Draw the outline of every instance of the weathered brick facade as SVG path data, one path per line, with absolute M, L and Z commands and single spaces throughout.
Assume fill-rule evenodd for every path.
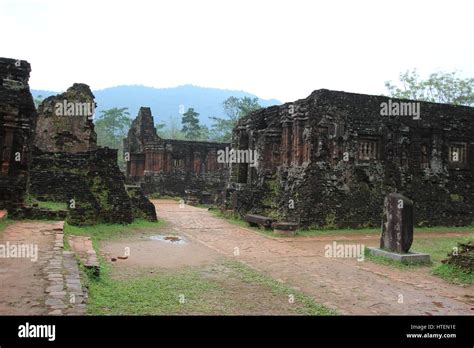
M 420 117 L 402 116 L 381 116 L 382 103 L 407 103 L 407 101 L 384 97 L 323 90 L 317 90 L 308 97 L 294 102 L 259 110 L 242 119 L 234 130 L 234 149 L 257 149 L 260 161 L 255 168 L 243 163 L 233 164 L 231 175 L 232 188 L 228 192 L 228 204 L 242 214 L 250 212 L 269 215 L 281 219 L 297 222 L 304 226 L 380 226 L 384 195 L 391 192 L 398 192 L 414 200 L 415 220 L 419 225 L 460 225 L 474 223 L 474 108 L 462 106 L 420 102 Z
M 28 84 L 31 68 L 29 62 L 5 58 L 0 58 L 0 154 L 1 158 L 0 179 L 0 209 L 15 209 L 23 205 L 26 196 L 28 177 L 28 168 L 30 160 L 31 141 L 36 119 L 36 112 Z
M 231 145 L 223 143 L 161 139 L 157 134 L 150 108 L 142 107 L 139 111 L 137 118 L 133 121 L 127 137 L 124 141 L 124 154 L 129 157 L 126 170 L 130 182 L 142 183 L 143 190 L 147 193 L 155 192 L 167 195 L 184 195 L 186 190 L 197 190 L 203 192 L 207 191 L 216 194 L 224 189 L 227 181 L 229 169 L 225 163 L 217 163 L 217 152 Z

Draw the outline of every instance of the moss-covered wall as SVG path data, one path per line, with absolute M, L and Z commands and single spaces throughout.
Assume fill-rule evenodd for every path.
M 104 223 L 130 223 L 133 219 L 132 207 L 130 199 L 125 189 L 123 175 L 118 168 L 116 161 L 117 151 L 112 149 L 103 148 L 92 151 L 77 153 L 55 153 L 43 152 L 35 148 L 31 170 L 31 184 L 30 189 L 31 195 L 43 200 L 66 202 L 68 207 L 68 215 L 67 219 L 69 223 L 78 225 Z
M 259 110 L 240 120 L 234 131 L 234 149 L 249 148 L 258 152 L 260 159 L 256 168 L 240 165 L 232 166 L 231 183 L 234 199 L 228 201 L 242 215 L 248 212 L 264 214 L 299 223 L 304 226 L 342 226 L 360 227 L 380 225 L 384 196 L 391 192 L 398 192 L 414 201 L 415 222 L 420 225 L 462 225 L 474 223 L 474 108 L 441 104 L 420 102 L 420 117 L 381 115 L 381 105 L 388 102 L 390 98 L 324 90 L 314 91 L 308 98 L 283 105 Z M 454 146 L 463 146 L 463 161 L 454 161 L 450 157 Z M 394 102 L 408 102 L 394 99 Z

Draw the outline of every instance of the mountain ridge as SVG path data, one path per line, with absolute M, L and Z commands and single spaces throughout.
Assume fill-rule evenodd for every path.
M 158 88 L 141 85 L 122 85 L 110 87 L 93 91 L 97 105 L 95 118 L 100 115 L 100 111 L 115 107 L 119 108 L 128 107 L 131 118 L 135 118 L 140 107 L 142 106 L 151 108 L 155 123 L 164 123 L 169 125 L 170 117 L 180 117 L 180 111 L 192 108 L 199 113 L 200 123 L 209 127 L 213 124 L 211 117 L 224 117 L 222 105 L 223 101 L 229 97 L 234 96 L 239 98 L 244 97 L 258 98 L 260 104 L 264 107 L 283 104 L 278 99 L 264 99 L 245 91 L 196 86 L 189 84 L 174 87 Z M 31 89 L 34 99 L 40 95 L 44 98 L 61 93 L 60 92 L 37 89 Z

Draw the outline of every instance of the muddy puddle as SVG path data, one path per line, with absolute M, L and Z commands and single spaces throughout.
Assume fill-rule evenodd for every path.
M 187 242 L 182 236 L 172 235 L 154 235 L 149 237 L 150 240 L 159 241 L 172 244 L 179 245 L 186 244 Z

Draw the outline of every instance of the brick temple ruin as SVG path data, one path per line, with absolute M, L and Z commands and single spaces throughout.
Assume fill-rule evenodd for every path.
M 380 226 L 384 196 L 391 192 L 401 193 L 414 201 L 415 220 L 418 225 L 464 225 L 474 223 L 474 107 L 419 102 L 419 115 L 407 116 L 385 116 L 382 106 L 410 102 L 384 97 L 324 90 L 316 90 L 306 99 L 258 110 L 240 120 L 233 133 L 233 148 L 241 150 L 249 149 L 256 150 L 259 155 L 258 165 L 253 167 L 246 163 L 232 164 L 230 187 L 227 191 L 227 205 L 242 215 L 249 213 L 261 214 L 281 220 L 296 222 L 303 226 L 350 226 L 354 227 Z
M 29 63 L 25 61 L 4 58 L 0 58 L 0 153 L 1 159 L 0 182 L 0 209 L 14 210 L 23 205 L 26 196 L 28 179 L 28 170 L 31 157 L 31 142 L 36 120 L 36 111 L 28 83 L 31 68 Z
M 185 196 L 187 192 L 192 191 L 203 201 L 213 202 L 220 197 L 227 184 L 229 169 L 228 164 L 217 162 L 217 152 L 231 146 L 227 143 L 217 143 L 211 142 L 163 139 L 157 135 L 150 107 L 141 107 L 136 118 L 132 123 L 127 137 L 124 141 L 124 151 L 126 159 L 126 176 L 131 182 L 140 183 L 146 193 L 158 193 L 162 195 Z

